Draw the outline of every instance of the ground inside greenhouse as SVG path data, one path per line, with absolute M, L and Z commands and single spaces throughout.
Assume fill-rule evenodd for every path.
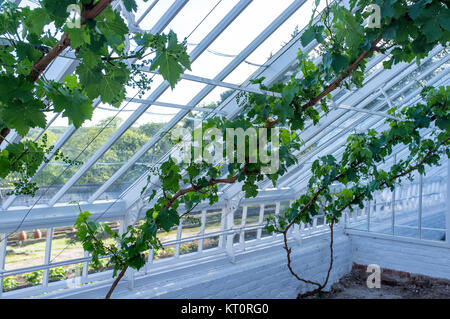
M 381 273 L 381 288 L 368 288 L 366 283 L 369 273 L 366 272 L 367 266 L 354 265 L 351 272 L 340 279 L 337 283 L 333 284 L 329 292 L 323 293 L 319 298 L 330 299 L 450 299 L 450 280 L 441 279 L 395 271 L 383 269 Z M 310 297 L 317 298 L 320 296 Z

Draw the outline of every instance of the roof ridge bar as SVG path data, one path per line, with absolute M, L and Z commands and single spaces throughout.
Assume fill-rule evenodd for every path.
M 258 94 L 269 96 L 277 97 L 281 98 L 282 94 L 275 92 L 248 87 L 227 82 L 207 78 L 189 74 L 181 74 L 180 79 L 184 79 L 184 80 L 207 84 L 236 90 L 241 91 Z M 161 74 L 156 71 L 150 71 L 150 67 L 142 67 L 141 70 L 148 73 L 157 74 Z

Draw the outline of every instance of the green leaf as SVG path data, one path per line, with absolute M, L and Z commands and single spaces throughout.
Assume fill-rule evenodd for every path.
M 75 0 L 57 0 L 59 1 L 51 0 L 42 0 L 42 7 L 46 9 L 49 14 L 55 18 L 55 26 L 58 28 L 62 26 L 65 22 L 69 16 L 69 14 L 67 11 L 67 7 L 71 4 L 75 4 L 79 1 Z
M 48 24 L 52 21 L 47 11 L 43 8 L 37 8 L 33 10 L 26 16 L 26 17 L 24 21 L 25 24 L 29 30 L 31 32 L 37 35 L 38 36 L 40 36 L 43 30 L 43 27 Z
M 157 223 L 159 224 L 161 228 L 168 232 L 174 226 L 179 224 L 179 216 L 176 210 L 172 209 L 162 209 L 158 215 L 156 219 Z
M 178 81 L 181 75 L 184 71 L 182 67 L 183 66 L 190 70 L 190 61 L 188 56 L 186 53 L 184 45 L 177 42 L 177 38 L 176 34 L 171 30 L 168 35 L 168 46 L 157 53 L 150 67 L 150 70 L 156 70 L 159 66 L 159 71 L 164 79 L 168 81 L 172 89 Z
M 440 129 L 445 130 L 448 132 L 450 131 L 450 119 L 448 118 L 439 118 L 436 120 L 436 124 Z
M 80 28 L 70 28 L 66 27 L 65 30 L 69 37 L 71 46 L 74 49 L 86 44 L 90 44 L 90 34 L 89 30 L 86 25 L 84 25 Z
M 347 57 L 341 54 L 337 53 L 333 53 L 332 55 L 332 59 L 331 66 L 335 73 L 340 73 L 343 69 L 347 67 L 349 62 Z
M 0 152 L 0 178 L 5 178 L 9 175 L 11 168 L 11 163 L 9 159 L 9 154 L 8 150 L 5 149 Z
M 76 75 L 74 74 L 70 74 L 66 76 L 65 76 L 63 80 L 66 84 L 67 87 L 72 90 L 76 88 L 78 88 L 78 79 Z
M 25 136 L 31 127 L 38 127 L 45 128 L 46 124 L 46 119 L 43 111 L 45 107 L 44 103 L 40 100 L 35 98 L 33 94 L 34 84 L 24 77 L 0 76 L 0 118 L 11 128 L 16 129 L 21 136 Z
M 439 21 L 436 19 L 429 19 L 425 24 L 422 29 L 421 29 L 424 34 L 426 37 L 428 42 L 433 42 L 437 40 L 441 37 L 442 31 L 439 25 Z
M 385 0 L 383 3 L 381 10 L 381 16 L 383 17 L 387 17 L 392 18 L 394 15 L 394 11 L 393 4 L 397 1 L 395 0 Z
M 426 4 L 428 4 L 432 2 L 432 0 L 419 0 L 413 5 L 409 7 L 408 8 L 408 15 L 414 20 L 419 16 Z
M 97 90 L 98 85 L 102 80 L 103 75 L 102 70 L 99 66 L 94 67 L 90 67 L 84 63 L 79 64 L 76 70 L 79 77 L 80 83 L 81 86 L 86 93 L 89 98 L 94 99 L 99 96 L 98 88 Z
M 42 53 L 38 50 L 34 49 L 33 46 L 27 43 L 20 41 L 19 40 L 16 44 L 17 50 L 17 54 L 20 59 L 27 59 L 32 62 L 35 61 L 39 60 L 39 59 L 42 55 Z
M 301 38 L 301 43 L 303 47 L 305 47 L 311 42 L 315 39 L 315 33 L 314 29 L 310 27 L 302 34 L 300 40 Z
M 109 45 L 113 46 L 117 46 L 121 44 L 125 41 L 125 36 L 129 31 L 127 26 L 122 18 L 118 12 L 112 10 L 110 6 L 100 14 L 97 19 L 97 26 L 100 31 L 105 37 Z
M 302 34 L 300 38 L 302 46 L 305 47 L 311 42 L 315 39 L 320 43 L 324 43 L 324 39 L 322 34 L 324 27 L 322 26 L 311 26 Z
M 442 9 L 442 11 L 440 15 L 439 16 L 439 23 L 441 27 L 447 31 L 450 31 L 450 8 L 445 8 L 447 9 Z
M 121 65 L 123 66 L 118 68 L 116 63 L 116 67 L 108 70 L 106 75 L 102 77 L 101 82 L 97 85 L 98 90 L 98 94 L 100 95 L 102 102 L 111 104 L 112 105 L 118 107 L 125 98 L 125 90 L 124 86 L 127 82 L 129 77 L 129 72 L 125 65 Z
M 127 11 L 132 12 L 132 11 L 136 11 L 137 9 L 137 5 L 135 1 L 136 0 L 124 0 L 122 1 Z
M 62 87 L 53 89 L 49 94 L 49 96 L 52 100 L 54 105 L 55 112 L 63 112 L 62 115 L 63 117 L 67 117 L 71 123 L 73 123 L 76 128 L 80 127 L 86 119 L 91 119 L 93 111 L 92 101 L 82 94 L 80 90 L 76 88 L 72 90 Z

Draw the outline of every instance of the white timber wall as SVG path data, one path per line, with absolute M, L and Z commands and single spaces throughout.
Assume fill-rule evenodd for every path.
M 352 252 L 352 262 L 363 265 L 376 264 L 383 268 L 412 273 L 425 275 L 437 278 L 450 279 L 450 247 L 443 245 L 426 244 L 425 241 L 419 242 L 404 240 L 394 240 L 387 238 L 380 238 L 369 236 L 362 236 L 351 234 L 349 237 L 351 242 Z

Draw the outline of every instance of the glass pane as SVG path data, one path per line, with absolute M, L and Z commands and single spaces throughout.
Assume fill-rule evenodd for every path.
M 84 250 L 81 243 L 76 239 L 76 228 L 72 226 L 66 226 L 64 227 L 58 227 L 54 228 L 53 234 L 51 256 L 51 262 L 56 262 L 74 259 L 81 258 L 85 257 Z
M 37 229 L 35 230 L 30 230 L 13 233 L 8 234 L 5 267 L 6 270 L 10 270 L 45 264 L 45 254 L 47 230 L 45 229 Z
M 275 215 L 276 204 L 266 204 L 264 207 L 263 228 L 261 234 L 261 238 L 271 236 L 265 228 L 265 226 L 267 223 L 267 218 L 268 218 Z
M 207 210 L 205 229 L 205 234 L 214 233 L 219 232 L 220 230 L 221 224 L 222 212 L 221 208 L 216 210 Z M 204 239 L 203 244 L 203 250 L 207 250 L 208 249 L 217 247 L 219 244 L 219 236 L 212 236 Z
M 193 241 L 187 242 L 181 244 L 180 247 L 180 255 L 182 255 L 197 252 L 198 250 L 198 245 L 199 241 L 197 240 Z
M 259 224 L 260 206 L 261 205 L 249 205 L 247 208 L 247 212 L 246 227 L 251 226 L 256 226 Z M 258 233 L 257 229 L 253 229 L 255 230 L 246 230 L 245 233 L 245 241 L 255 239 L 257 238 L 257 233 Z
M 175 252 L 176 245 L 172 244 L 170 245 L 166 245 L 164 244 L 170 241 L 174 241 L 178 238 L 177 237 L 178 226 L 176 225 L 171 228 L 169 232 L 165 232 L 161 230 L 159 230 L 157 236 L 161 242 L 164 246 L 164 249 L 162 249 L 156 250 L 154 254 L 155 260 L 174 256 Z
M 445 241 L 446 233 L 446 212 L 448 203 L 448 199 L 446 198 L 447 184 L 449 179 L 448 172 L 448 164 L 449 160 L 444 157 L 441 161 L 441 166 L 426 169 L 426 174 L 423 178 L 422 219 L 421 237 L 425 239 Z

